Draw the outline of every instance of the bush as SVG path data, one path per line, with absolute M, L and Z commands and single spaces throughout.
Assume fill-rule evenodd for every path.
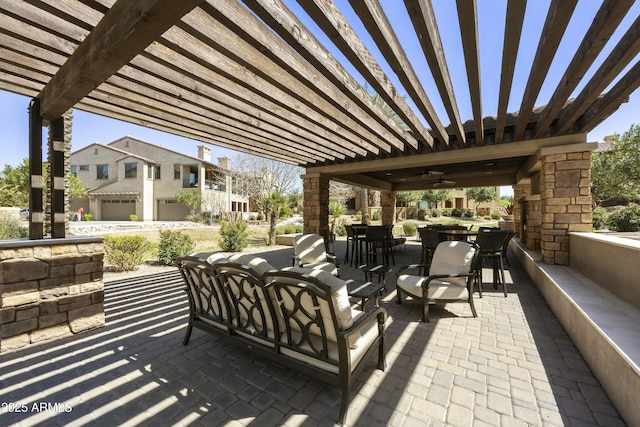
M 18 219 L 4 219 L 0 221 L 0 239 L 12 239 L 23 238 L 28 236 L 28 229 L 22 226 L 22 222 Z
M 607 219 L 610 213 L 604 207 L 600 206 L 596 206 L 592 211 L 592 224 L 593 228 L 597 230 L 605 228 L 607 223 Z
M 417 232 L 417 228 L 416 223 L 408 221 L 410 222 L 407 222 L 403 223 L 403 234 L 406 236 L 415 236 Z
M 191 237 L 179 231 L 169 230 L 160 230 L 160 239 L 158 247 L 158 259 L 161 264 L 168 265 L 174 265 L 176 258 L 187 255 L 193 251 L 195 245 Z
M 235 222 L 229 223 L 225 222 L 221 223 L 220 232 L 221 237 L 219 242 L 222 251 L 240 252 L 248 246 L 249 240 L 248 236 L 247 225 L 239 220 Z
M 258 213 L 256 217 L 256 220 L 259 221 L 263 221 L 264 219 L 264 215 L 262 213 Z
M 287 206 L 283 206 L 280 210 L 280 218 L 287 218 L 291 216 L 292 212 L 291 208 Z
M 463 212 L 462 209 L 458 208 L 453 208 L 452 210 L 451 208 L 450 216 L 455 217 L 462 217 Z
M 92 221 L 93 215 L 89 213 L 84 213 L 82 217 L 82 221 Z
M 136 269 L 138 265 L 143 264 L 145 253 L 149 249 L 150 243 L 147 239 L 142 236 L 106 236 L 104 240 L 105 260 L 119 271 L 131 271 Z
M 442 216 L 442 212 L 438 209 L 433 209 L 431 212 L 431 216 L 435 218 L 435 217 L 439 217 Z
M 131 214 L 130 217 L 130 221 L 135 222 L 137 222 L 138 218 L 138 216 L 134 214 Z
M 345 225 L 347 224 L 347 221 L 343 218 L 337 222 L 335 226 L 334 233 L 339 236 L 344 236 L 347 234 Z
M 372 214 L 372 218 L 370 218 L 374 221 L 378 221 L 381 220 L 381 212 L 379 211 L 374 211 Z
M 299 224 L 288 224 L 288 225 L 276 227 L 276 235 L 289 234 L 293 234 L 302 233 L 303 229 L 303 226 Z
M 468 209 L 463 212 L 463 216 L 467 218 L 472 218 L 474 215 L 473 211 L 469 209 Z
M 629 205 L 610 214 L 607 219 L 607 224 L 610 229 L 614 231 L 625 232 L 633 232 L 640 231 L 640 205 L 636 204 L 629 204 Z
M 452 216 L 452 210 L 450 209 L 443 209 L 441 213 L 442 213 L 442 216 Z
M 500 220 L 502 216 L 500 212 L 499 211 L 495 211 L 491 213 L 490 218 L 491 219 L 496 220 Z
M 424 220 L 426 216 L 427 212 L 425 209 L 419 209 L 417 215 L 419 220 Z

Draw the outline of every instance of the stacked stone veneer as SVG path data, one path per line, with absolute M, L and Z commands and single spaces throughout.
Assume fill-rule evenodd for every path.
M 381 203 L 381 214 L 382 224 L 387 225 L 391 225 L 395 223 L 396 209 L 396 196 L 395 192 L 382 192 Z
M 304 233 L 318 234 L 324 237 L 328 237 L 329 229 L 328 221 L 329 217 L 329 211 L 328 207 L 329 201 L 329 179 L 319 174 L 308 174 L 303 176 L 304 208 Z
M 103 326 L 105 322 L 104 309 L 103 262 L 104 250 L 102 239 L 90 238 L 69 238 L 63 239 L 23 240 L 0 241 L 0 352 L 6 352 L 37 343 L 67 336 Z
M 542 220 L 541 237 L 541 253 L 543 261 L 548 264 L 569 265 L 569 232 L 590 232 L 592 227 L 592 200 L 590 194 L 590 167 L 591 151 L 569 153 L 551 154 L 543 157 L 540 180 Z

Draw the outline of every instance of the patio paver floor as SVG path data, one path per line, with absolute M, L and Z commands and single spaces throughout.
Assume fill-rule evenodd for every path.
M 87 333 L 0 356 L 0 425 L 112 425 L 255 425 L 316 426 L 333 425 L 339 405 L 339 390 L 195 329 L 188 347 L 182 345 L 188 309 L 186 297 L 178 271 L 105 282 L 107 326 Z M 381 300 L 389 315 L 386 339 L 387 370 L 383 372 L 376 370 L 374 360 L 357 381 L 351 395 L 347 424 L 355 426 L 391 425 L 396 426 L 564 426 L 625 426 L 603 389 L 526 274 L 513 261 L 508 273 L 509 297 L 485 283 L 483 299 L 475 298 L 479 318 L 473 318 L 468 304 L 457 303 L 431 309 L 431 323 L 420 323 L 420 307 L 411 301 L 396 305 L 393 273 L 387 274 L 388 291 Z M 262 254 L 274 267 L 290 266 L 292 249 L 278 247 Z M 420 250 L 417 242 L 409 241 L 406 249 L 396 252 L 396 267 L 419 260 Z M 342 265 L 342 277 L 362 280 L 363 273 Z M 341 260 L 344 255 L 344 242 L 338 241 L 336 251 Z

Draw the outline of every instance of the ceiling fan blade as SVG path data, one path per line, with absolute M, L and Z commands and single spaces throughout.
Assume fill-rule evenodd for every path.
M 427 169 L 426 169 L 421 173 L 421 177 L 424 178 L 426 178 L 432 176 L 443 175 L 444 173 L 445 172 L 433 170 Z
M 434 187 L 445 186 L 451 186 L 456 184 L 456 182 L 454 181 L 449 180 L 445 180 L 441 177 L 433 183 Z

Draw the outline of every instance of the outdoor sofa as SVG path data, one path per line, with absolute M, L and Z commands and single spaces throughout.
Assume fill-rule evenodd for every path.
M 385 370 L 384 343 L 386 312 L 383 308 L 375 307 L 365 312 L 352 309 L 347 293 L 345 282 L 325 271 L 293 267 L 276 270 L 263 259 L 250 255 L 235 255 L 229 258 L 214 254 L 206 259 L 196 256 L 189 256 L 178 259 L 177 263 L 185 283 L 189 301 L 189 320 L 183 344 L 187 346 L 193 328 L 195 327 L 223 338 L 283 365 L 340 387 L 342 395 L 338 421 L 344 424 L 348 405 L 350 388 L 355 379 L 365 368 L 370 360 L 377 354 L 377 369 Z

